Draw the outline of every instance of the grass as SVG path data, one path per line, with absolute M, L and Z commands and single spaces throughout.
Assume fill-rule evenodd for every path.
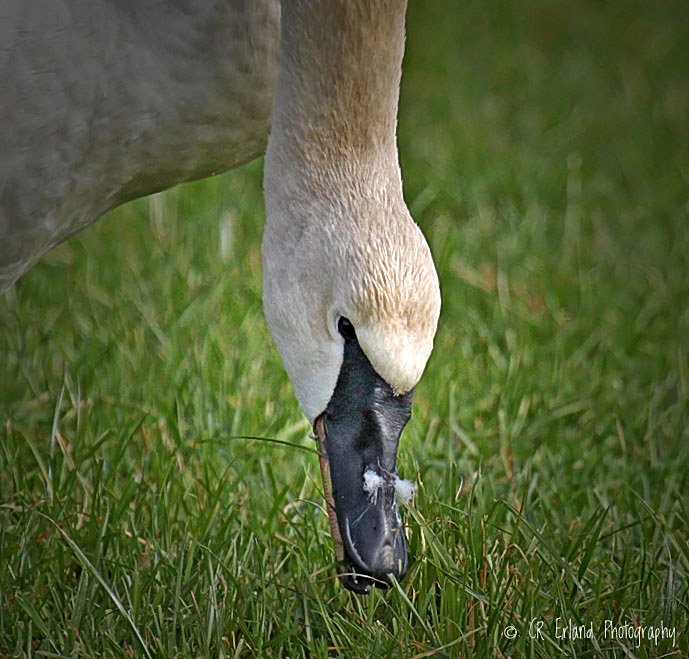
M 686 656 L 689 651 L 689 145 L 689 13 L 684 2 L 532 2 L 413 3 L 410 9 L 399 131 L 407 201 L 433 247 L 443 290 L 443 311 L 434 354 L 415 396 L 413 418 L 403 437 L 399 471 L 419 483 L 418 497 L 406 512 L 413 563 L 400 587 L 358 598 L 336 583 L 316 457 L 308 452 L 237 435 L 265 437 L 313 448 L 309 434 L 264 324 L 260 297 L 261 163 L 127 205 L 54 251 L 0 301 L 0 656 L 438 656 L 626 657 Z M 610 638 L 605 624 L 673 628 L 675 639 Z M 593 638 L 561 638 L 568 621 L 594 630 Z

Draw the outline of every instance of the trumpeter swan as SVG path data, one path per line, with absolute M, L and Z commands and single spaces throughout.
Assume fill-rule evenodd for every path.
M 283 0 L 219 0 L 203 3 L 180 0 L 2 0 L 0 14 L 0 291 L 22 275 L 45 251 L 129 199 L 230 168 L 265 151 L 266 224 L 263 241 L 264 303 L 268 324 L 302 409 L 315 429 L 326 457 L 321 462 L 333 533 L 346 587 L 361 592 L 405 573 L 408 555 L 395 498 L 397 442 L 411 412 L 412 391 L 430 355 L 440 307 L 438 280 L 428 245 L 404 204 L 395 135 L 403 49 L 406 0 Z M 375 498 L 371 496 L 371 474 L 378 475 Z

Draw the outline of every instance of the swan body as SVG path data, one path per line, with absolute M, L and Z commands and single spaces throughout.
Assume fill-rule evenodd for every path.
M 1 0 L 0 5 L 0 293 L 27 270 L 47 251 L 121 203 L 180 183 L 227 170 L 262 154 L 266 146 L 279 64 L 279 2 L 245 0 L 198 2 L 183 0 Z
M 265 151 L 266 224 L 263 241 L 264 305 L 268 324 L 300 404 L 317 433 L 324 457 L 321 461 L 337 556 L 342 560 L 343 584 L 364 593 L 373 581 L 384 585 L 390 572 L 400 578 L 406 569 L 406 546 L 395 497 L 397 445 L 411 411 L 411 396 L 431 353 L 440 307 L 439 285 L 429 247 L 404 204 L 395 135 L 403 50 L 406 0 L 309 0 L 208 2 L 201 7 L 187 0 L 5 0 L 0 11 L 0 43 L 11 44 L 0 52 L 0 82 L 9 101 L 0 106 L 0 287 L 8 286 L 51 247 L 126 200 L 237 165 Z M 366 491 L 364 474 L 379 476 L 375 499 Z

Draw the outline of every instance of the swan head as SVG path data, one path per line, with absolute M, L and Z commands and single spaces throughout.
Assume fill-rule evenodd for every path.
M 410 417 L 413 388 L 420 378 L 431 353 L 440 307 L 438 278 L 427 242 L 405 206 L 399 185 L 368 186 L 341 180 L 307 189 L 311 183 L 298 186 L 290 194 L 289 167 L 278 174 L 274 168 L 266 171 L 266 228 L 263 241 L 264 305 L 268 325 L 301 407 L 315 429 L 322 455 L 321 465 L 342 583 L 351 590 L 367 593 L 372 583 L 386 587 L 391 574 L 401 579 L 407 568 L 406 540 L 400 520 L 395 492 L 397 448 L 402 431 Z M 378 474 L 381 485 L 373 495 L 365 486 L 364 473 Z M 282 185 L 270 185 L 278 177 Z

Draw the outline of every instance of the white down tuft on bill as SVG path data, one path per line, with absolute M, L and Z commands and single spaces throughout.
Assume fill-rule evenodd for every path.
M 370 495 L 372 502 L 376 502 L 378 490 L 386 484 L 386 478 L 371 469 L 367 469 L 364 473 L 363 478 L 363 489 Z M 396 495 L 399 500 L 405 504 L 408 504 L 414 496 L 417 488 L 415 484 L 408 480 L 404 480 L 395 475 L 392 479 Z

